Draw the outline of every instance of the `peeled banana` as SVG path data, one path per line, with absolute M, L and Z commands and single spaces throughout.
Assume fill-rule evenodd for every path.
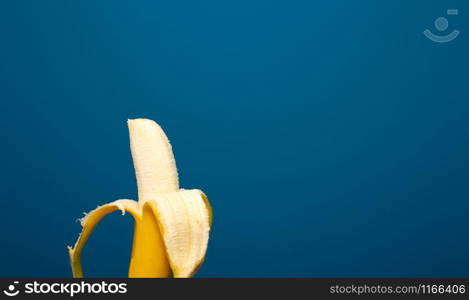
M 128 120 L 131 151 L 137 180 L 138 192 L 138 202 L 131 200 L 119 200 L 100 206 L 88 213 L 80 220 L 82 231 L 74 247 L 68 247 L 73 277 L 78 278 L 83 277 L 83 271 L 80 259 L 84 246 L 97 224 L 108 214 L 118 210 L 130 213 L 134 219 L 134 236 L 128 276 L 140 278 L 163 278 L 174 277 L 179 278 L 192 277 L 196 272 L 204 260 L 207 248 L 212 218 L 211 207 L 205 194 L 198 189 L 188 190 L 180 189 L 176 165 L 171 146 L 164 132 L 158 124 L 151 120 L 145 119 Z

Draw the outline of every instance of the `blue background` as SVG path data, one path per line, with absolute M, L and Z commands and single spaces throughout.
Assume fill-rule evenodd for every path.
M 128 142 L 127 118 L 145 117 L 154 119 L 164 127 L 173 144 L 183 188 L 202 188 L 208 195 L 214 210 L 214 224 L 207 256 L 198 277 L 469 276 L 469 218 L 469 84 L 468 1 L 352 1 L 348 0 L 294 1 L 118 1 L 0 1 L 0 186 L 2 193 L 0 216 L 0 277 L 71 277 L 66 246 L 74 243 L 81 228 L 75 220 L 98 205 L 122 198 L 136 198 L 136 187 Z M 126 276 L 133 229 L 131 217 L 114 213 L 104 220 L 89 241 L 83 257 L 87 276 Z M 421 34 L 425 28 L 433 29 L 434 18 L 444 16 L 447 8 L 458 8 L 461 14 L 449 17 L 449 30 L 460 29 L 461 35 L 449 44 L 435 44 Z

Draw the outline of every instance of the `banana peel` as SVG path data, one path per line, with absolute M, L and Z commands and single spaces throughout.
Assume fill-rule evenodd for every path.
M 212 211 L 206 195 L 198 189 L 187 190 L 179 188 L 178 175 L 175 161 L 171 146 L 164 132 L 158 124 L 151 120 L 145 119 L 128 120 L 130 144 L 138 186 L 138 201 L 123 199 L 100 206 L 86 214 L 80 221 L 82 227 L 82 231 L 73 247 L 68 246 L 73 276 L 80 279 L 84 276 L 80 258 L 88 239 L 99 222 L 107 215 L 119 209 L 124 215 L 127 211 L 134 219 L 134 235 L 128 277 L 147 278 L 184 278 L 191 277 L 195 274 L 205 258 L 212 221 Z

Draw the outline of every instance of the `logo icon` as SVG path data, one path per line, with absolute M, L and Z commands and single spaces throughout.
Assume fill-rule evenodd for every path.
M 18 295 L 20 291 L 18 290 L 15 291 L 15 285 L 19 283 L 18 281 L 14 281 L 14 284 L 10 284 L 7 289 L 3 291 L 5 295 L 10 296 L 10 297 Z
M 423 32 L 426 37 L 434 42 L 441 43 L 445 43 L 449 42 L 453 40 L 458 36 L 460 32 L 458 30 L 454 30 L 451 32 L 445 35 L 440 35 L 434 34 L 431 30 L 427 29 Z M 443 17 L 438 17 L 434 22 L 435 27 L 438 31 L 442 32 L 448 29 L 448 25 L 449 23 L 447 18 Z M 459 13 L 457 9 L 448 9 L 447 11 L 447 15 L 458 15 L 458 12 Z

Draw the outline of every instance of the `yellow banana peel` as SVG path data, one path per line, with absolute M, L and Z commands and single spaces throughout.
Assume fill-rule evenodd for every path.
M 128 120 L 131 150 L 138 186 L 138 202 L 131 200 L 119 200 L 100 206 L 88 213 L 81 219 L 82 231 L 74 247 L 68 246 L 73 276 L 78 279 L 84 276 L 80 258 L 86 242 L 99 222 L 108 214 L 118 210 L 130 213 L 134 219 L 134 236 L 128 276 L 140 278 L 163 278 L 174 277 L 179 278 L 192 277 L 203 262 L 206 252 L 212 219 L 212 212 L 207 198 L 203 192 L 197 189 L 189 190 L 180 189 L 175 161 L 171 146 L 164 132 L 158 124 L 151 120 L 145 119 Z

